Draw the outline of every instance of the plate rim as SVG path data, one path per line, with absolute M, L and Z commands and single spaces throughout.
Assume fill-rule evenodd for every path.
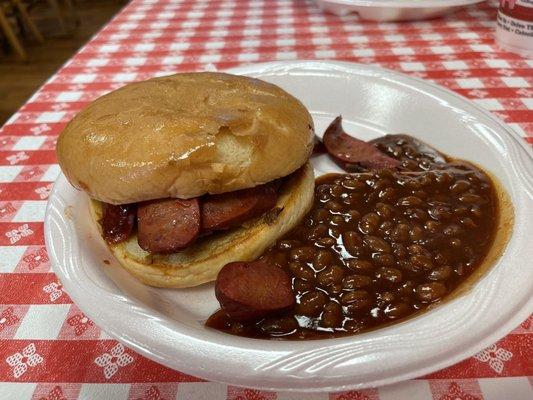
M 271 390 L 301 392 L 314 392 L 333 391 L 374 387 L 397 382 L 416 377 L 438 370 L 453 364 L 474 354 L 500 339 L 530 315 L 533 309 L 533 298 L 520 307 L 520 312 L 516 313 L 490 335 L 486 335 L 481 341 L 476 341 L 477 345 L 468 346 L 468 351 L 462 351 L 454 357 L 447 357 L 438 362 L 432 362 L 430 366 L 401 374 L 394 375 L 362 383 L 337 386 L 325 386 L 306 388 L 297 387 L 275 386 L 271 381 L 266 385 L 252 385 L 255 387 L 266 390 Z M 304 64 L 319 66 L 340 66 L 346 68 L 354 68 L 358 70 L 371 70 L 379 74 L 399 75 L 403 79 L 411 80 L 423 85 L 430 86 L 472 106 L 498 125 L 529 157 L 533 160 L 533 151 L 517 133 L 489 112 L 466 98 L 443 87 L 427 81 L 384 68 L 369 65 L 335 61 L 299 60 L 301 61 L 276 61 L 232 68 L 226 72 L 252 74 L 254 70 L 276 67 L 300 66 Z M 183 362 L 178 366 L 169 366 L 168 360 L 135 340 L 107 327 L 104 330 L 111 336 L 148 358 L 175 369 L 211 380 L 219 381 L 238 386 L 250 386 L 250 383 L 244 382 L 240 384 L 230 380 L 228 375 L 224 378 L 217 374 L 211 374 L 201 366 L 191 368 Z M 57 191 L 62 178 L 60 177 L 54 186 L 47 204 L 45 219 L 45 241 L 47 249 L 53 246 L 50 226 L 52 209 L 52 199 L 60 195 Z M 72 299 L 78 298 L 78 294 L 69 290 L 70 282 L 66 280 L 62 272 L 58 273 L 57 265 L 58 261 L 57 255 L 51 250 L 51 259 L 55 271 L 62 281 Z M 98 325 L 102 326 L 95 317 L 93 312 L 86 312 Z M 326 343 L 330 343 L 338 339 L 328 339 Z M 312 341 L 317 343 L 326 341 Z M 359 338 L 366 334 L 360 334 Z
M 397 9 L 427 9 L 438 8 L 449 9 L 457 7 L 462 7 L 487 1 L 485 0 L 447 0 L 446 4 L 442 4 L 442 0 L 314 0 L 318 4 L 322 4 L 352 7 L 384 8 Z

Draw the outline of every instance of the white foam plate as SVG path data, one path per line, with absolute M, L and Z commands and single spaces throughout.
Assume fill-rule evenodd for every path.
M 318 6 L 325 10 L 338 15 L 345 15 L 350 13 L 357 12 L 362 19 L 378 21 L 400 21 L 429 19 L 444 15 L 457 10 L 465 6 L 485 1 L 483 0 L 315 0 Z
M 230 72 L 262 78 L 280 86 L 303 101 L 314 117 L 317 132 L 322 133 L 331 120 L 341 113 L 344 117 L 346 130 L 363 139 L 371 139 L 387 133 L 409 133 L 453 156 L 473 161 L 483 166 L 499 179 L 514 202 L 516 224 L 507 248 L 499 261 L 468 293 L 413 319 L 379 330 L 354 336 L 325 340 L 288 342 L 241 338 L 205 328 L 203 324 L 207 317 L 218 308 L 212 284 L 185 290 L 158 289 L 143 285 L 127 274 L 112 257 L 90 219 L 87 195 L 73 189 L 62 175 L 56 183 L 48 205 L 45 224 L 46 243 L 55 271 L 74 302 L 106 332 L 147 357 L 175 369 L 207 379 L 238 385 L 275 390 L 311 391 L 336 390 L 377 386 L 423 375 L 450 365 L 472 355 L 501 338 L 533 312 L 533 270 L 529 264 L 533 258 L 533 224 L 533 153 L 515 132 L 487 112 L 466 99 L 438 86 L 394 72 L 371 66 L 336 62 L 302 61 L 260 64 L 234 69 Z M 317 174 L 338 170 L 326 156 L 313 160 Z M 104 264 L 103 259 L 112 260 L 110 265 Z

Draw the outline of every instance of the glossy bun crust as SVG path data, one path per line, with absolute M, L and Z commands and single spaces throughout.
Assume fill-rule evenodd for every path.
M 221 193 L 255 186 L 290 174 L 303 165 L 312 153 L 314 131 L 311 117 L 301 102 L 278 87 L 257 79 L 221 73 L 179 73 L 178 74 L 129 84 L 96 100 L 78 114 L 67 126 L 58 138 L 57 151 L 59 163 L 68 180 L 77 188 L 84 190 L 94 199 L 113 204 L 121 204 L 168 197 L 189 198 L 209 193 Z

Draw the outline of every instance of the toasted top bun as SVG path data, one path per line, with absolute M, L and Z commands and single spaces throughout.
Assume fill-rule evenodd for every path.
M 306 162 L 312 151 L 314 130 L 311 116 L 301 102 L 278 87 L 257 79 L 221 73 L 205 73 L 178 74 L 130 84 L 97 99 L 77 115 L 67 126 L 58 138 L 57 153 L 60 166 L 71 184 L 98 200 L 115 205 L 168 197 L 189 198 L 209 193 L 221 193 L 256 186 L 290 174 Z
M 240 261 L 251 261 L 256 259 L 277 240 L 296 226 L 312 207 L 314 194 L 314 175 L 311 163 L 306 163 L 303 167 L 288 178 L 281 187 L 275 208 L 261 217 L 247 221 L 243 226 L 226 231 L 221 231 L 199 238 L 196 242 L 179 252 L 170 254 L 152 254 L 140 248 L 135 233 L 125 241 L 114 245 L 108 244 L 109 248 L 121 265 L 131 274 L 143 283 L 157 287 L 178 288 L 192 287 L 215 280 L 220 269 L 229 262 Z M 103 215 L 102 203 L 91 199 L 90 205 L 93 217 L 100 231 L 102 226 L 98 223 Z

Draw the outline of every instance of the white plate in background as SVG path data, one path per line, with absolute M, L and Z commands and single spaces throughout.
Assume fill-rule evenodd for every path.
M 482 2 L 485 0 L 314 0 L 320 8 L 340 16 L 355 12 L 359 14 L 362 19 L 378 21 L 400 21 L 429 19 L 444 15 L 457 10 L 465 6 Z
M 446 89 L 415 78 L 373 66 L 337 62 L 301 61 L 260 64 L 233 69 L 229 72 L 257 77 L 278 85 L 304 102 L 314 117 L 317 131 L 320 135 L 335 116 L 342 113 L 347 131 L 365 140 L 389 133 L 408 133 L 452 156 L 476 162 L 498 178 L 511 197 L 515 208 L 515 227 L 508 246 L 501 259 L 468 293 L 415 318 L 380 330 L 336 339 L 303 341 L 271 341 L 236 337 L 205 328 L 203 324 L 207 317 L 218 308 L 212 284 L 184 290 L 158 289 L 141 284 L 123 270 L 113 258 L 90 218 L 87 195 L 72 188 L 62 175 L 56 182 L 48 204 L 45 225 L 46 243 L 53 267 L 73 301 L 97 324 L 109 334 L 145 356 L 172 368 L 207 379 L 243 386 L 274 390 L 311 391 L 334 391 L 383 385 L 423 375 L 448 366 L 472 355 L 501 338 L 533 312 L 533 270 L 529 265 L 533 255 L 533 225 L 525 221 L 533 221 L 533 152 L 516 133 L 489 113 L 466 99 Z M 338 170 L 327 157 L 313 159 L 317 174 Z M 104 264 L 103 259 L 112 261 L 110 265 Z

